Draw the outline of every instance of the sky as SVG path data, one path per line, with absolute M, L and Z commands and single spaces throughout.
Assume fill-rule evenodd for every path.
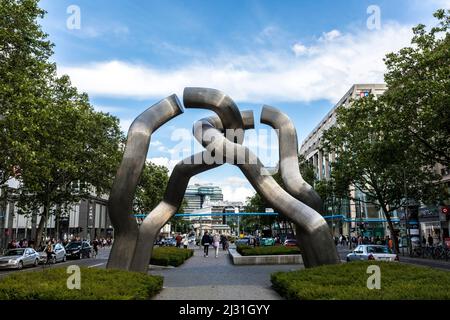
M 434 24 L 433 12 L 439 8 L 450 8 L 450 0 L 410 0 L 282 1 L 192 0 L 188 1 L 42 0 L 40 6 L 48 12 L 41 23 L 55 47 L 53 59 L 57 64 L 59 74 L 68 74 L 75 86 L 89 95 L 92 104 L 96 110 L 110 113 L 119 118 L 122 130 L 126 133 L 133 119 L 150 106 L 175 92 L 181 100 L 184 87 L 205 87 L 218 89 L 229 95 L 242 110 L 254 110 L 256 129 L 247 131 L 244 144 L 257 154 L 266 166 L 275 166 L 278 161 L 278 146 L 276 134 L 272 129 L 258 122 L 263 104 L 274 106 L 288 115 L 295 124 L 300 144 L 347 90 L 355 83 L 382 83 L 385 69 L 384 56 L 410 44 L 413 26 L 422 23 L 429 26 Z M 206 110 L 186 109 L 184 113 L 173 119 L 154 133 L 147 158 L 154 163 L 167 166 L 170 171 L 179 160 L 203 149 L 192 136 L 192 126 L 195 121 L 212 113 Z M 223 188 L 225 200 L 244 201 L 255 192 L 238 168 L 228 164 L 193 177 L 189 183 L 212 183 Z

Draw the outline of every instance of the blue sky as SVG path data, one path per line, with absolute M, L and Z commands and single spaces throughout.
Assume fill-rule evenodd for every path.
M 450 0 L 369 1 L 359 0 L 335 1 L 136 1 L 41 0 L 41 5 L 48 13 L 41 23 L 55 45 L 54 57 L 60 74 L 67 73 L 78 88 L 88 93 L 95 108 L 118 116 L 124 132 L 138 114 L 154 103 L 173 93 L 178 94 L 181 100 L 183 87 L 200 86 L 216 88 L 229 94 L 242 109 L 253 109 L 258 124 L 262 104 L 273 105 L 288 114 L 295 121 L 300 143 L 353 83 L 379 83 L 383 81 L 384 65 L 382 59 L 386 54 L 409 44 L 412 26 L 421 23 L 429 25 L 433 22 L 432 14 L 437 8 L 450 7 Z M 171 121 L 153 135 L 148 160 L 171 167 L 186 154 L 202 149 L 192 138 L 191 129 L 194 121 L 210 113 L 206 111 L 189 109 L 182 115 Z M 215 183 L 223 187 L 226 200 L 243 200 L 254 192 L 238 169 L 227 164 L 217 169 L 197 176 L 190 182 Z M 278 159 L 276 137 L 267 126 L 257 124 L 257 129 L 249 133 L 246 143 L 268 165 L 275 165 Z M 72 13 L 67 11 L 70 5 L 77 5 L 80 11 L 80 28 L 69 29 L 66 24 Z M 372 28 L 366 21 L 372 17 L 373 11 L 367 12 L 369 5 L 376 5 L 380 10 L 380 28 Z

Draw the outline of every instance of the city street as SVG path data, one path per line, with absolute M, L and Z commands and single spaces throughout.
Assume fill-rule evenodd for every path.
M 105 268 L 109 255 L 110 249 L 108 248 L 99 249 L 98 257 L 94 258 L 86 258 L 79 260 L 68 260 L 65 262 L 60 262 L 55 264 L 45 265 L 41 264 L 37 267 L 27 267 L 20 270 L 0 270 L 0 279 L 4 277 L 13 273 L 22 272 L 37 272 L 46 269 L 65 267 L 72 265 L 76 265 L 90 268 L 92 267 Z

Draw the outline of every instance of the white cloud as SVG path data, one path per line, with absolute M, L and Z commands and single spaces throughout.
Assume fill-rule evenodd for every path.
M 93 106 L 96 111 L 100 111 L 106 113 L 114 113 L 121 112 L 126 110 L 126 108 L 122 107 L 113 106 L 97 105 L 93 105 Z
M 300 43 L 295 43 L 291 48 L 295 55 L 298 56 L 302 55 L 306 53 L 307 53 L 307 47 Z
M 179 161 L 177 160 L 173 160 L 166 157 L 154 157 L 152 158 L 148 158 L 147 161 L 149 161 L 157 165 L 163 166 L 169 169 L 169 176 L 175 166 Z
M 221 89 L 239 102 L 267 103 L 285 101 L 309 101 L 319 99 L 326 99 L 335 103 L 353 83 L 383 82 L 383 74 L 385 70 L 383 59 L 388 52 L 396 51 L 405 46 L 409 45 L 412 34 L 408 25 L 390 24 L 383 24 L 381 30 L 371 31 L 364 29 L 354 33 L 341 34 L 337 29 L 326 33 L 322 36 L 330 41 L 317 41 L 308 48 L 308 55 L 295 56 L 288 53 L 287 48 L 269 52 L 266 50 L 254 51 L 249 54 L 223 54 L 179 67 L 162 69 L 149 65 L 135 64 L 118 60 L 99 62 L 87 65 L 62 67 L 58 72 L 69 74 L 73 82 L 77 87 L 93 96 L 126 97 L 142 99 L 147 98 L 159 99 L 175 92 L 180 95 L 185 86 L 201 86 Z
M 120 125 L 121 131 L 125 133 L 126 135 L 128 132 L 129 128 L 134 120 L 135 119 L 120 119 Z
M 226 185 L 222 186 L 222 193 L 223 191 L 224 200 L 231 201 L 239 201 L 245 203 L 248 197 L 254 196 L 255 192 L 252 188 L 244 187 L 234 187 Z
M 324 41 L 332 41 L 337 38 L 341 36 L 341 33 L 337 30 L 335 29 L 330 31 L 325 33 L 325 31 L 322 35 L 319 39 L 319 40 Z

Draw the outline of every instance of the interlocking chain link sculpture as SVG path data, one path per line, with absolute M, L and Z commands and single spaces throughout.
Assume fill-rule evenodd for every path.
M 262 173 L 266 171 L 258 157 L 242 144 L 245 130 L 254 128 L 253 111 L 240 111 L 232 99 L 218 90 L 205 88 L 185 88 L 183 95 L 184 108 L 198 108 L 211 110 L 218 115 L 199 120 L 194 124 L 193 131 L 195 138 L 205 147 L 204 151 L 193 155 L 179 162 L 172 171 L 163 199 L 147 216 L 139 227 L 131 213 L 134 195 L 146 158 L 152 133 L 168 121 L 184 112 L 183 107 L 175 95 L 169 96 L 149 108 L 136 118 L 129 129 L 125 153 L 112 187 L 108 205 L 109 213 L 115 232 L 115 238 L 107 266 L 111 268 L 143 272 L 147 272 L 154 241 L 160 230 L 176 212 L 182 203 L 185 191 L 192 176 L 217 167 L 224 163 L 236 165 L 243 173 L 255 189 L 271 207 L 292 220 L 296 226 L 296 234 L 301 251 L 305 267 L 340 263 L 328 225 L 320 213 L 322 209 L 322 201 L 313 188 L 304 181 L 299 171 L 297 152 L 298 145 L 295 127 L 287 115 L 272 107 L 264 106 L 261 116 L 261 122 L 269 125 L 278 131 L 281 176 L 287 191 L 280 187 L 273 177 Z

